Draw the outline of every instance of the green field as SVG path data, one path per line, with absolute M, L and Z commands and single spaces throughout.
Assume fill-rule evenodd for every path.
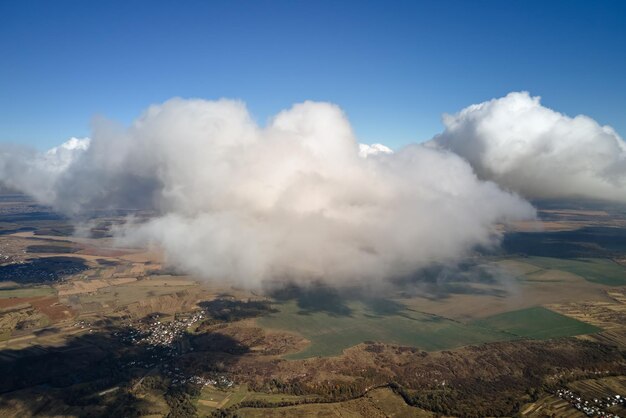
M 302 312 L 294 301 L 275 305 L 278 312 L 257 319 L 258 325 L 271 329 L 279 329 L 300 334 L 312 343 L 302 351 L 284 356 L 289 359 L 301 359 L 319 356 L 329 356 L 340 355 L 343 350 L 366 341 L 374 341 L 415 347 L 428 351 L 450 349 L 461 346 L 523 338 L 544 339 L 593 333 L 601 330 L 596 327 L 559 314 L 541 307 L 537 307 L 504 313 L 468 323 L 464 323 L 410 310 L 405 308 L 384 314 L 372 312 L 370 305 L 359 302 L 348 303 L 350 313 L 340 315 L 324 312 Z
M 509 333 L 519 337 L 523 337 L 535 339 L 545 339 L 586 334 L 595 333 L 601 330 L 594 326 L 557 313 L 542 307 L 534 307 L 500 314 L 472 322 L 473 325 Z
M 36 287 L 10 288 L 0 289 L 0 299 L 9 298 L 23 298 L 32 297 L 49 296 L 55 294 L 55 292 L 53 288 L 49 286 L 40 286 Z
M 209 415 L 218 408 L 203 403 L 202 401 L 214 402 L 220 405 L 220 408 L 228 408 L 238 404 L 243 401 L 251 401 L 258 400 L 267 402 L 276 403 L 287 401 L 291 402 L 309 398 L 308 396 L 300 396 L 277 393 L 275 394 L 250 391 L 246 384 L 225 390 L 218 389 L 211 386 L 203 388 L 200 396 L 196 402 L 196 405 L 200 414 L 205 414 Z
M 189 290 L 197 286 L 195 282 L 185 279 L 172 278 L 167 285 L 163 285 L 157 280 L 150 279 L 137 281 L 121 285 L 102 288 L 93 293 L 79 295 L 80 302 L 84 304 L 91 303 L 111 304 L 117 306 L 127 305 L 140 300 L 145 300 L 146 298 L 172 294 L 182 291 Z
M 341 402 L 321 403 L 313 403 L 301 405 L 277 408 L 243 408 L 237 411 L 242 416 L 253 418 L 290 417 L 314 418 L 325 417 L 346 417 L 380 416 L 381 413 L 389 417 L 420 418 L 431 418 L 435 415 L 422 409 L 410 406 L 398 395 L 391 390 L 386 388 L 370 390 L 365 397 Z
M 552 269 L 564 271 L 581 276 L 590 282 L 611 286 L 621 286 L 626 285 L 626 269 L 620 265 L 611 260 L 598 258 L 570 259 L 565 259 L 545 257 L 534 257 L 520 258 L 519 260 L 545 269 Z
M 328 356 L 339 355 L 345 349 L 366 341 L 376 341 L 416 347 L 426 350 L 436 350 L 447 349 L 465 345 L 510 339 L 514 337 L 501 331 L 473 325 L 469 325 L 435 316 L 420 313 L 406 309 L 385 313 L 372 309 L 371 305 L 355 302 L 348 304 L 349 314 L 336 314 L 324 312 L 302 312 L 294 301 L 274 306 L 280 311 L 258 319 L 256 323 L 265 328 L 285 330 L 298 333 L 312 342 L 304 351 L 285 356 L 291 359 L 300 359 L 318 356 Z
M 215 411 L 218 404 L 220 405 L 225 402 L 228 397 L 234 395 L 234 391 L 225 391 L 221 390 L 211 387 L 205 387 L 201 392 L 200 396 L 196 401 L 196 406 L 198 409 L 199 415 L 210 415 L 214 411 Z M 212 403 L 215 402 L 215 404 L 210 406 L 203 403 L 203 401 L 207 401 Z

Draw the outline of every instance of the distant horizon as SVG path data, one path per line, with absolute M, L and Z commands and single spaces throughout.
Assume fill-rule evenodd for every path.
M 83 134 L 77 135 L 70 135 L 54 143 L 47 140 L 43 143 L 34 141 L 0 141 L 6 144 L 23 145 L 30 147 L 40 152 L 44 152 L 74 139 L 87 139 L 91 137 L 92 131 L 92 126 L 94 121 L 103 120 L 116 124 L 125 129 L 130 127 L 148 109 L 154 106 L 159 106 L 173 99 L 210 101 L 231 100 L 237 101 L 243 103 L 249 111 L 249 105 L 243 99 L 223 97 L 217 98 L 187 97 L 176 96 L 160 102 L 151 103 L 147 105 L 136 114 L 126 121 L 122 121 L 109 118 L 103 114 L 98 114 L 94 115 L 90 118 L 89 127 Z M 408 139 L 404 142 L 385 141 L 383 137 L 381 140 L 363 141 L 359 139 L 358 132 L 358 126 L 354 125 L 351 127 L 355 130 L 356 138 L 359 143 L 370 145 L 379 144 L 384 145 L 395 151 L 412 144 L 420 144 L 431 140 L 444 131 L 445 125 L 442 120 L 448 115 L 457 113 L 469 106 L 482 104 L 478 102 L 474 103 L 468 103 L 464 106 L 453 111 L 442 112 L 439 119 L 439 125 L 438 130 L 433 131 L 428 137 Z M 263 128 L 269 125 L 274 117 L 275 117 L 286 109 L 306 102 L 325 103 L 338 106 L 346 115 L 351 122 L 350 116 L 339 104 L 323 100 L 319 101 L 303 100 L 302 102 L 292 103 L 290 105 L 278 110 L 274 115 L 268 115 L 262 122 L 252 111 L 250 114 L 259 127 Z M 615 127 L 609 124 L 604 124 L 600 126 L 603 126 L 613 129 L 625 142 L 626 138 Z M 588 117 L 588 115 L 580 114 L 568 114 L 554 109 L 566 117 L 573 118 L 579 116 Z M 485 100 L 485 102 L 498 99 L 498 96 Z M 535 97 L 543 98 L 540 94 Z

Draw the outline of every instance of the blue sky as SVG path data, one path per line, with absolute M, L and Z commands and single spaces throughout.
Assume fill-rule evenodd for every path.
M 149 105 L 172 97 L 237 98 L 245 101 L 260 125 L 277 112 L 305 99 L 335 102 L 346 111 L 361 142 L 382 142 L 396 148 L 403 144 L 425 140 L 441 130 L 440 113 L 455 112 L 468 105 L 522 89 L 543 97 L 543 104 L 570 115 L 587 114 L 602 124 L 609 124 L 626 137 L 626 1 L 339 1 L 94 1 L 65 1 L 0 0 L 0 141 L 27 144 L 43 149 L 56 145 L 71 136 L 88 136 L 92 118 L 98 114 L 127 124 Z

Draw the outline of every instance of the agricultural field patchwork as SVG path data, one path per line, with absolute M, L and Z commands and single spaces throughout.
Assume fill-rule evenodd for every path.
M 267 417 L 307 416 L 430 417 L 439 415 L 534 416 L 551 413 L 580 416 L 579 409 L 558 394 L 567 389 L 589 398 L 623 392 L 626 302 L 623 267 L 604 255 L 560 258 L 521 252 L 476 255 L 456 265 L 437 266 L 386 287 L 384 291 L 312 284 L 300 287 L 284 283 L 272 290 L 254 291 L 202 280 L 168 266 L 159 250 L 142 248 L 115 248 L 104 227 L 90 238 L 73 236 L 65 221 L 41 210 L 0 223 L 0 364 L 3 374 L 0 416 L 28 416 L 43 408 L 57 416 L 222 416 Z M 532 235 L 519 235 L 517 243 L 543 241 L 543 248 L 559 249 L 550 242 L 554 234 Z M 619 249 L 616 232 L 603 229 L 602 248 Z M 586 236 L 584 231 L 557 234 L 564 239 Z M 561 383 L 553 370 L 563 370 L 571 381 Z M 561 248 L 572 253 L 586 247 L 578 244 Z M 553 220 L 555 231 L 573 227 Z M 568 221 L 584 222 L 579 213 Z

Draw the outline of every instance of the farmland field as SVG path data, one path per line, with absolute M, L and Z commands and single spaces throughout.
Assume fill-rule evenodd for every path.
M 408 406 L 400 396 L 394 393 L 389 388 L 371 390 L 367 395 L 361 398 L 342 402 L 326 403 L 316 403 L 278 408 L 244 408 L 240 410 L 245 417 L 291 417 L 295 416 L 302 417 L 352 417 L 356 418 L 365 416 L 372 417 L 401 417 L 428 418 L 436 415 L 415 407 Z
M 211 414 L 215 409 L 222 408 L 227 408 L 238 404 L 244 401 L 255 401 L 257 400 L 271 403 L 288 402 L 293 402 L 303 400 L 312 397 L 300 396 L 278 393 L 274 394 L 268 393 L 250 391 L 246 385 L 241 385 L 230 389 L 224 390 L 210 386 L 203 389 L 197 401 L 196 405 L 200 413 Z
M 279 329 L 300 334 L 312 343 L 300 352 L 290 354 L 285 357 L 293 360 L 321 356 L 333 356 L 341 354 L 343 350 L 366 341 L 374 341 L 411 346 L 428 351 L 450 349 L 461 346 L 522 338 L 542 339 L 586 334 L 598 332 L 599 328 L 556 313 L 541 307 L 536 307 L 509 312 L 466 323 L 452 320 L 407 309 L 384 315 L 373 314 L 366 305 L 356 301 L 349 305 L 351 313 L 343 315 L 330 314 L 325 312 L 301 313 L 295 303 L 291 302 L 275 306 L 279 312 L 257 319 L 257 323 L 264 328 Z
M 522 259 L 526 262 L 542 268 L 560 270 L 572 273 L 580 276 L 591 282 L 611 286 L 621 286 L 626 285 L 626 269 L 620 265 L 608 259 L 595 258 L 575 259 L 564 259 L 545 257 L 529 257 Z
M 29 287 L 7 288 L 0 288 L 0 299 L 9 298 L 24 298 L 53 295 L 55 292 L 53 288 L 49 286 L 38 286 L 36 287 Z
M 519 337 L 524 337 L 536 339 L 543 339 L 578 335 L 594 333 L 601 330 L 594 326 L 562 315 L 542 307 L 531 308 L 514 311 L 496 315 L 480 320 L 474 321 L 473 325 L 482 326 L 494 330 L 498 330 L 512 334 Z
M 467 325 L 440 317 L 409 310 L 402 310 L 386 314 L 375 313 L 365 304 L 358 302 L 349 303 L 350 313 L 340 315 L 323 312 L 301 312 L 293 301 L 275 306 L 279 312 L 258 319 L 257 323 L 265 328 L 285 330 L 298 333 L 311 341 L 311 345 L 304 350 L 287 356 L 287 358 L 298 359 L 320 356 L 328 356 L 339 355 L 345 349 L 369 340 L 412 346 L 427 350 L 437 350 L 484 342 L 511 339 L 509 335 L 500 331 L 472 325 Z
M 183 278 L 171 277 L 166 280 L 158 279 L 148 279 L 100 289 L 97 293 L 79 296 L 82 303 L 97 303 L 106 304 L 113 303 L 117 305 L 122 305 L 152 297 L 172 294 L 192 288 L 198 285 L 194 282 Z

